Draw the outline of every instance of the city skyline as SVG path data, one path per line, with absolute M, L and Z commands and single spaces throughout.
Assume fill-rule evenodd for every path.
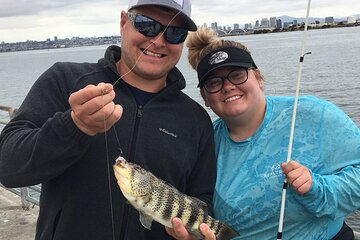
M 120 1 L 107 0 L 103 1 L 97 0 L 93 0 L 87 1 L 79 0 L 75 2 L 64 0 L 55 2 L 47 0 L 25 0 L 21 1 L 1 0 L 2 6 L 8 6 L 0 9 L 0 42 L 19 42 L 28 40 L 41 41 L 57 36 L 60 38 L 70 38 L 74 36 L 83 37 L 95 37 L 119 35 L 119 23 L 121 10 L 127 10 L 127 1 Z M 281 0 L 270 0 L 265 2 L 258 0 L 250 1 L 252 2 L 245 1 L 235 4 L 224 4 L 218 1 L 212 0 L 192 0 L 192 17 L 198 26 L 206 23 L 209 27 L 212 22 L 216 22 L 222 26 L 231 26 L 235 23 L 242 25 L 248 23 L 254 24 L 256 20 L 260 20 L 263 18 L 278 17 L 284 15 L 295 17 L 305 17 L 307 1 Z M 352 16 L 360 13 L 360 1 L 356 0 L 345 0 L 341 2 L 330 0 L 324 1 L 320 0 L 312 3 L 310 11 L 310 17 L 315 17 L 324 18 L 329 16 L 338 17 L 343 17 Z

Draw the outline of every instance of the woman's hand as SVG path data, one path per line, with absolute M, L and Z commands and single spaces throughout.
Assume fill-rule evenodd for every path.
M 304 166 L 295 161 L 292 160 L 287 163 L 282 163 L 281 166 L 283 171 L 287 178 L 287 180 L 290 185 L 295 191 L 301 195 L 305 194 L 306 193 L 310 190 L 312 183 L 312 176 L 309 170 Z

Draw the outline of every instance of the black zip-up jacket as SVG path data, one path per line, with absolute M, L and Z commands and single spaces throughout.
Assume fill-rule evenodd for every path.
M 114 102 L 122 105 L 124 110 L 122 117 L 106 134 L 101 134 L 91 137 L 81 132 L 72 121 L 68 101 L 70 94 L 90 84 L 96 85 L 100 82 L 114 83 L 119 77 L 115 64 L 120 58 L 120 47 L 112 46 L 107 49 L 104 58 L 95 63 L 57 63 L 40 76 L 29 92 L 16 115 L 3 130 L 0 136 L 0 180 L 6 187 L 20 187 L 42 183 L 39 215 L 35 239 L 40 240 L 93 240 L 141 240 L 170 239 L 163 226 L 153 221 L 152 230 L 147 230 L 140 224 L 138 212 L 126 202 L 115 180 L 112 166 L 121 151 L 124 158 L 140 165 L 186 194 L 197 197 L 210 204 L 216 177 L 216 170 L 212 124 L 207 112 L 197 103 L 181 91 L 185 86 L 185 81 L 181 73 L 175 68 L 170 71 L 167 81 L 167 87 L 157 94 L 144 106 L 138 106 L 127 85 L 121 79 L 115 86 L 116 97 Z

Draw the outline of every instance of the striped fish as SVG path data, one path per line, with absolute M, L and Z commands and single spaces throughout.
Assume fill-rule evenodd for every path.
M 167 227 L 172 228 L 171 219 L 178 216 L 182 221 L 188 231 L 199 239 L 204 239 L 199 229 L 200 224 L 204 222 L 212 229 L 218 240 L 227 240 L 240 235 L 224 223 L 213 218 L 207 214 L 207 204 L 196 198 L 185 195 L 172 186 L 163 181 L 134 163 L 130 163 L 120 157 L 113 166 L 114 171 L 117 182 L 123 194 L 133 207 L 135 207 L 139 212 L 141 224 L 147 229 L 151 230 L 152 221 L 154 220 Z

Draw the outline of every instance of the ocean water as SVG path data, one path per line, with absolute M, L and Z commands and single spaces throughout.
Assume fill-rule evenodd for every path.
M 360 70 L 359 66 L 360 60 L 360 27 L 351 27 L 347 28 L 339 28 L 307 31 L 304 51 L 312 53 L 306 56 L 302 65 L 300 89 L 300 95 L 315 95 L 333 102 L 349 115 L 356 124 L 360 127 Z M 58 61 L 95 62 L 102 57 L 107 46 L 88 47 L 5 53 L 0 53 L 0 105 L 18 108 L 37 77 L 53 64 Z M 235 36 L 227 38 L 239 41 L 248 46 L 257 65 L 264 75 L 265 81 L 265 92 L 269 95 L 295 95 L 296 83 L 299 71 L 299 62 L 304 32 L 287 32 L 270 34 Z M 187 61 L 187 53 L 186 48 L 178 66 L 186 77 L 187 85 L 184 91 L 205 107 L 197 88 L 196 74 Z M 356 231 L 360 232 L 360 210 L 347 217 L 347 221 Z M 0 121 L 8 121 L 9 117 L 6 112 L 0 110 Z M 211 117 L 215 119 L 215 114 L 207 109 Z

